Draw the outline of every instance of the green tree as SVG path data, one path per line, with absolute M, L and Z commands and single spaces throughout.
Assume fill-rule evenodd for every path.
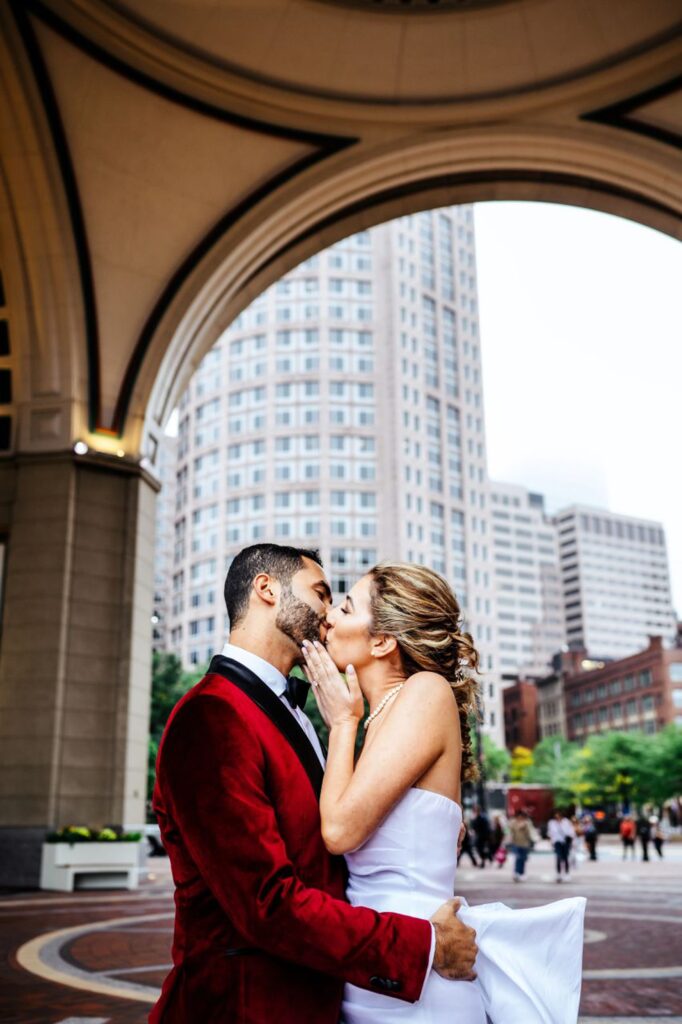
M 172 654 L 154 652 L 152 662 L 151 708 L 149 736 L 147 790 L 148 799 L 151 799 L 155 778 L 155 766 L 159 743 L 168 718 L 176 703 L 203 675 L 203 671 L 190 673 L 183 670 L 180 659 Z
M 670 725 L 657 734 L 611 732 L 593 735 L 581 746 L 559 737 L 548 737 L 538 743 L 533 751 L 533 764 L 525 769 L 521 767 L 523 781 L 550 786 L 558 803 L 577 801 L 587 806 L 609 803 L 632 802 L 639 805 L 653 803 L 659 806 L 682 791 L 682 728 Z
M 651 800 L 653 788 L 653 763 L 652 738 L 641 733 L 612 732 L 591 736 L 572 762 L 569 784 L 575 798 L 587 806 L 612 802 L 626 802 L 643 803 Z
M 551 787 L 553 789 L 557 803 L 571 803 L 574 798 L 571 785 L 572 775 L 575 769 L 576 758 L 579 750 L 579 744 L 568 742 L 564 737 L 553 736 L 544 738 L 533 748 L 533 764 L 525 771 L 524 782 Z
M 503 781 L 505 776 L 509 776 L 511 764 L 511 756 L 507 750 L 496 745 L 492 739 L 486 734 L 482 734 L 482 748 L 483 772 L 486 781 Z
M 649 763 L 647 767 L 647 776 L 650 786 L 649 799 L 660 807 L 665 801 L 682 793 L 682 728 L 674 724 L 670 724 L 659 733 L 652 737 L 647 752 Z

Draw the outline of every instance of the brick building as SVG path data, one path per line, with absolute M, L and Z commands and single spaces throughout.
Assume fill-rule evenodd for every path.
M 538 737 L 540 741 L 549 736 L 559 736 L 564 737 L 566 733 L 566 720 L 564 694 L 564 681 L 561 669 L 561 661 L 562 655 L 556 655 L 553 673 L 541 679 L 536 679 Z
M 584 651 L 572 651 L 562 656 L 564 663 L 562 667 L 566 721 L 566 735 L 571 740 L 581 740 L 594 733 L 610 731 L 643 731 L 652 734 L 672 722 L 682 726 L 682 648 L 666 648 L 661 637 L 650 637 L 648 648 L 631 656 L 605 663 L 588 661 Z
M 505 744 L 510 751 L 517 746 L 522 746 L 532 749 L 537 743 L 539 738 L 538 731 L 537 704 L 538 698 L 537 689 L 535 683 L 524 680 L 519 680 L 502 691 L 504 711 Z

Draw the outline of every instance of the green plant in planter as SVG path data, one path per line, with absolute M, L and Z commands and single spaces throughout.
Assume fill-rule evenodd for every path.
M 102 841 L 116 841 L 118 838 L 117 833 L 113 829 L 109 828 L 104 828 L 97 833 L 97 840 Z
M 142 834 L 138 832 L 128 832 L 118 831 L 113 828 L 93 829 L 83 826 L 68 825 L 58 830 L 47 834 L 45 841 L 49 843 L 66 843 L 70 844 L 88 842 L 137 842 L 142 838 Z

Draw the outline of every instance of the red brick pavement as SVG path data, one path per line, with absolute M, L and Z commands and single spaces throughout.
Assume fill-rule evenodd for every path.
M 5 1024 L 56 1024 L 70 1017 L 102 1019 L 120 1024 L 142 1024 L 147 1021 L 150 1004 L 126 999 L 111 998 L 47 981 L 21 968 L 14 954 L 23 943 L 41 934 L 68 927 L 123 917 L 172 911 L 169 888 L 165 886 L 158 894 L 145 890 L 140 895 L 103 893 L 99 899 L 91 893 L 59 894 L 16 894 L 0 898 L 0 1020 Z M 155 963 L 169 962 L 171 936 L 167 922 L 161 922 L 157 935 L 141 934 L 135 937 L 119 932 L 95 932 L 66 945 L 61 952 L 67 962 L 97 970 L 136 966 L 149 962 L 149 955 L 156 955 Z M 136 974 L 127 976 L 132 981 L 159 986 L 162 979 L 158 973 L 140 980 Z
M 120 981 L 157 989 L 165 975 L 170 952 L 172 903 L 166 862 L 153 861 L 158 878 L 135 893 L 26 894 L 0 897 L 0 1020 L 8 1024 L 56 1024 L 68 1018 L 90 1017 L 123 1024 L 143 1024 L 151 1004 L 96 994 L 48 981 L 24 970 L 15 959 L 16 950 L 31 938 L 64 928 L 127 919 L 104 930 L 79 934 L 60 943 L 58 952 L 66 971 L 70 967 L 87 971 L 114 984 Z M 532 857 L 526 883 L 513 885 L 509 867 L 476 871 L 462 867 L 458 888 L 471 904 L 501 900 L 513 906 L 534 905 L 577 892 L 588 896 L 584 970 L 630 971 L 644 967 L 655 970 L 682 966 L 682 862 L 623 865 L 612 859 L 595 865 L 583 864 L 571 883 L 560 887 L 553 883 L 549 857 Z M 682 1020 L 682 977 L 637 978 L 619 977 L 585 979 L 580 1014 L 596 1018 L 653 1018 Z M 131 919 L 154 915 L 152 922 Z

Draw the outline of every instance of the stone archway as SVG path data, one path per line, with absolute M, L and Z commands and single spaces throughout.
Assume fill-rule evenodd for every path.
M 150 367 L 154 365 L 154 349 L 162 354 L 149 392 L 141 375 L 141 404 L 145 409 L 145 435 L 141 450 L 149 450 L 199 361 L 235 316 L 270 284 L 307 257 L 356 231 L 419 210 L 475 201 L 515 199 L 552 202 L 585 207 L 634 220 L 682 239 L 680 219 L 672 212 L 677 200 L 673 183 L 648 174 L 637 145 L 624 147 L 614 163 L 614 152 L 599 140 L 565 132 L 537 129 L 524 132 L 497 128 L 480 131 L 458 131 L 404 147 L 386 146 L 360 163 L 350 160 L 333 177 L 320 173 L 289 197 L 280 195 L 259 209 L 248 234 L 234 239 L 227 233 L 204 262 L 196 264 L 150 346 Z

